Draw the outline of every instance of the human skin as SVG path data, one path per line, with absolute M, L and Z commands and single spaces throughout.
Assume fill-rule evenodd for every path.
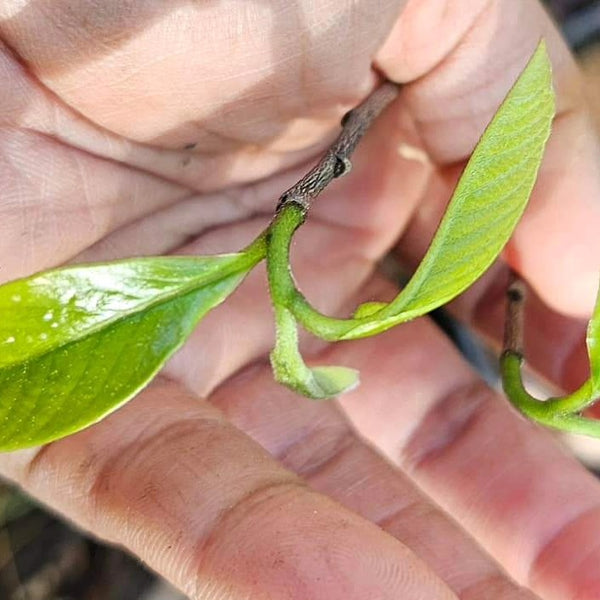
M 340 314 L 366 299 L 385 298 L 393 290 L 376 272 L 376 261 L 392 249 L 408 266 L 417 263 L 474 144 L 542 35 L 546 38 L 555 73 L 559 112 L 531 204 L 502 260 L 452 307 L 457 315 L 493 339 L 499 335 L 507 263 L 518 270 L 537 293 L 528 310 L 528 352 L 532 365 L 557 385 L 571 390 L 585 375 L 585 320 L 593 305 L 600 252 L 600 179 L 597 143 L 582 103 L 580 78 L 572 58 L 539 4 L 530 0 L 433 0 L 243 1 L 3 0 L 0 6 L 0 280 L 5 281 L 67 262 L 167 253 L 203 254 L 240 249 L 267 223 L 280 192 L 300 177 L 335 135 L 341 115 L 367 95 L 382 75 L 405 85 L 398 100 L 383 114 L 356 151 L 352 173 L 330 187 L 316 203 L 294 246 L 294 269 L 305 293 L 321 310 Z M 352 365 L 362 371 L 362 386 L 336 403 L 312 403 L 274 384 L 266 358 L 274 335 L 264 274 L 258 271 L 223 305 L 205 319 L 184 348 L 138 398 L 96 426 L 43 448 L 0 455 L 0 473 L 87 531 L 127 548 L 193 598 L 273 600 L 561 599 L 596 600 L 600 597 L 600 485 L 545 432 L 521 419 L 498 394 L 486 387 L 429 319 L 420 319 L 374 338 L 330 346 L 307 341 L 306 352 L 313 361 Z

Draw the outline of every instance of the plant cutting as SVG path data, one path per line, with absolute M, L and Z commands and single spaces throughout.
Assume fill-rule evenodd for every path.
M 373 121 L 399 93 L 399 87 L 386 83 L 344 118 L 340 135 L 317 165 L 296 184 L 281 195 L 272 222 L 249 246 L 236 253 L 216 256 L 135 258 L 108 263 L 62 267 L 0 286 L 0 416 L 3 422 L 0 449 L 7 450 L 39 445 L 68 435 L 96 422 L 129 400 L 152 379 L 165 362 L 184 342 L 200 319 L 228 297 L 256 265 L 265 259 L 277 333 L 271 360 L 275 377 L 281 383 L 313 399 L 329 398 L 358 386 L 358 372 L 345 367 L 331 366 L 307 367 L 298 348 L 298 325 L 324 340 L 337 341 L 368 337 L 427 313 L 456 297 L 482 275 L 503 249 L 524 210 L 536 177 L 554 112 L 550 65 L 542 42 L 506 98 L 480 140 L 458 184 L 428 251 L 408 284 L 389 304 L 372 302 L 359 306 L 351 317 L 339 320 L 317 312 L 302 294 L 290 270 L 290 245 L 296 231 L 308 218 L 312 202 L 333 180 L 350 172 L 352 152 Z
M 501 358 L 501 369 L 504 391 L 514 406 L 529 418 L 551 428 L 600 438 L 600 420 L 584 416 L 584 412 L 600 398 L 600 291 L 598 295 L 592 317 L 588 323 L 586 340 L 588 353 L 590 374 L 587 380 L 574 392 L 564 395 L 553 397 L 543 401 L 531 395 L 524 386 L 522 372 L 522 365 L 524 357 L 523 346 L 523 312 L 526 299 L 526 288 L 524 283 L 514 272 L 507 293 L 504 348 Z

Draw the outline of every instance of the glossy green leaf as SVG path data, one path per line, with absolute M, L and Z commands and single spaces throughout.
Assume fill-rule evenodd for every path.
M 0 367 L 16 364 L 91 334 L 128 315 L 137 312 L 218 279 L 228 272 L 239 270 L 241 255 L 235 254 L 212 257 L 170 257 L 142 258 L 103 264 L 80 265 L 49 271 L 0 286 Z
M 10 450 L 44 443 L 77 431 L 110 413 L 136 394 L 156 373 L 168 358 L 186 339 L 200 318 L 226 298 L 261 257 L 260 251 L 211 257 L 167 257 L 122 261 L 110 264 L 84 265 L 50 271 L 0 287 L 1 341 L 0 387 L 0 450 Z
M 354 319 L 336 319 L 318 314 L 297 290 L 291 303 L 292 312 L 301 324 L 314 334 L 329 340 L 353 339 L 373 335 L 400 323 L 425 314 L 455 298 L 481 276 L 498 256 L 509 239 L 525 208 L 536 178 L 550 130 L 555 108 L 551 69 L 545 46 L 542 42 L 495 115 L 479 141 L 463 173 L 427 253 L 403 291 L 387 306 L 373 312 L 375 305 L 370 304 L 359 308 Z
M 594 311 L 588 326 L 587 335 L 587 343 L 590 365 L 591 398 L 596 399 L 600 398 L 600 288 L 599 290 Z

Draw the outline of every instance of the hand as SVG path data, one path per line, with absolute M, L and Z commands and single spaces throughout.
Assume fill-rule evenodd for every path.
M 344 312 L 362 300 L 385 297 L 391 287 L 375 274 L 375 263 L 392 247 L 408 265 L 420 258 L 459 174 L 484 127 L 542 35 L 547 39 L 555 69 L 559 114 L 532 203 L 505 255 L 506 260 L 525 276 L 539 296 L 530 309 L 529 355 L 534 366 L 557 384 L 572 389 L 583 376 L 585 320 L 594 299 L 600 250 L 600 179 L 596 144 L 582 106 L 579 76 L 569 53 L 537 1 L 415 0 L 403 1 L 271 2 L 57 2 L 4 0 L 1 7 L 0 255 L 3 281 L 69 261 L 105 260 L 139 254 L 235 252 L 267 223 L 279 194 L 303 174 L 336 133 L 340 117 L 378 83 L 372 64 L 386 77 L 406 85 L 398 101 L 387 110 L 358 148 L 352 174 L 331 186 L 314 207 L 294 249 L 294 269 L 309 298 L 324 312 Z M 337 404 L 309 402 L 274 384 L 266 358 L 274 333 L 264 276 L 257 272 L 199 327 L 189 342 L 145 393 L 97 426 L 44 448 L 1 456 L 0 472 L 90 532 L 128 548 L 194 598 L 313 599 L 531 599 L 600 598 L 600 485 L 544 432 L 520 418 L 500 396 L 485 386 L 431 322 L 424 318 L 372 339 L 306 350 L 315 361 L 351 365 L 362 370 L 362 386 Z M 491 336 L 498 335 L 506 262 L 501 262 L 453 306 L 457 314 Z

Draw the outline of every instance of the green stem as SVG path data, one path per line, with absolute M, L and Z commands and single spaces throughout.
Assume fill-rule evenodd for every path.
M 240 251 L 244 256 L 249 266 L 253 267 L 264 259 L 265 259 L 267 250 L 267 239 L 268 229 L 261 233 L 258 237 L 245 248 Z
M 379 319 L 380 309 L 366 317 L 341 319 L 330 317 L 321 313 L 312 306 L 297 288 L 290 267 L 290 245 L 295 232 L 305 219 L 305 210 L 299 205 L 291 203 L 282 207 L 269 229 L 268 255 L 269 271 L 273 281 L 274 300 L 284 302 L 297 320 L 306 330 L 327 341 L 338 341 L 342 339 L 354 339 L 379 333 L 403 320 L 396 314 L 387 320 Z
M 294 390 L 314 399 L 328 398 L 350 390 L 358 384 L 358 373 L 354 370 L 343 367 L 329 366 L 310 368 L 305 364 L 298 347 L 298 330 L 296 321 L 289 307 L 296 293 L 289 263 L 289 244 L 294 232 L 303 223 L 306 212 L 302 206 L 294 203 L 287 203 L 279 211 L 267 232 L 267 267 L 269 286 L 274 309 L 276 325 L 276 342 L 270 358 L 276 380 Z
M 296 323 L 290 311 L 283 305 L 274 302 L 274 310 L 277 335 L 275 345 L 270 356 L 273 372 L 276 380 L 289 386 L 308 397 L 319 397 L 318 391 L 313 384 L 310 370 L 304 362 L 300 353 L 298 343 L 298 332 Z
M 299 205 L 292 202 L 282 207 L 269 228 L 268 241 L 268 268 L 272 294 L 274 302 L 285 303 L 304 328 L 317 336 L 329 341 L 339 340 L 345 333 L 364 320 L 347 319 L 335 319 L 322 314 L 312 307 L 297 288 L 290 267 L 290 249 L 291 241 L 295 232 L 305 220 L 305 210 Z
M 596 400 L 592 394 L 592 383 L 589 378 L 580 388 L 568 395 L 560 397 L 551 398 L 546 402 L 553 407 L 553 409 L 560 413 L 566 414 L 571 413 L 577 413 L 581 412 L 593 404 Z
M 288 203 L 279 210 L 267 231 L 267 256 L 268 276 L 272 299 L 274 303 L 289 305 L 296 292 L 296 287 L 292 276 L 290 264 L 290 244 L 295 231 L 305 222 L 306 212 L 303 207 L 295 203 Z
M 313 307 L 298 289 L 290 269 L 290 253 L 291 241 L 295 232 L 305 219 L 304 207 L 294 203 L 288 203 L 281 208 L 269 230 L 268 253 L 269 270 L 274 282 L 273 293 L 277 294 L 278 301 L 283 301 L 300 324 L 308 331 L 318 337 L 327 341 L 335 341 L 357 339 L 374 335 L 420 315 L 422 311 L 408 311 L 397 314 L 390 312 L 391 304 L 375 303 L 378 308 L 364 317 L 336 318 L 325 315 Z
M 304 363 L 298 347 L 298 327 L 293 308 L 304 299 L 296 287 L 290 267 L 290 244 L 295 231 L 303 224 L 312 202 L 333 180 L 347 173 L 351 169 L 350 157 L 360 140 L 377 116 L 398 96 L 399 87 L 389 82 L 379 87 L 359 106 L 347 114 L 342 121 L 342 131 L 334 143 L 317 164 L 299 181 L 281 195 L 275 217 L 265 233 L 267 268 L 270 292 L 275 314 L 276 326 L 276 343 L 271 355 L 271 361 L 276 379 L 281 383 L 312 398 L 326 398 L 348 391 L 358 384 L 358 372 L 344 367 L 330 366 L 310 368 Z M 307 329 L 317 332 L 313 325 L 327 319 L 304 301 L 311 310 L 311 317 L 306 321 Z M 329 339 L 339 339 L 338 335 Z
M 580 413 L 594 402 L 591 379 L 572 394 L 543 401 L 532 396 L 525 388 L 522 378 L 522 360 L 524 309 L 527 292 L 526 286 L 517 274 L 512 272 L 507 292 L 507 299 L 504 344 L 505 349 L 501 357 L 500 363 L 503 387 L 510 402 L 523 413 L 537 422 L 556 429 L 600 438 L 600 421 L 583 417 Z
M 585 399 L 586 384 L 575 393 L 562 398 L 553 398 L 545 402 L 531 395 L 525 388 L 522 378 L 522 356 L 518 353 L 508 350 L 503 353 L 500 361 L 503 386 L 505 392 L 511 403 L 525 415 L 534 420 L 548 427 L 563 431 L 600 438 L 600 420 L 590 419 L 578 414 L 579 410 L 590 404 L 589 398 Z
M 526 415 L 538 421 L 546 423 L 552 417 L 552 411 L 548 409 L 548 404 L 532 396 L 524 387 L 521 368 L 523 359 L 521 355 L 508 349 L 502 355 L 500 361 L 503 389 L 513 405 Z

